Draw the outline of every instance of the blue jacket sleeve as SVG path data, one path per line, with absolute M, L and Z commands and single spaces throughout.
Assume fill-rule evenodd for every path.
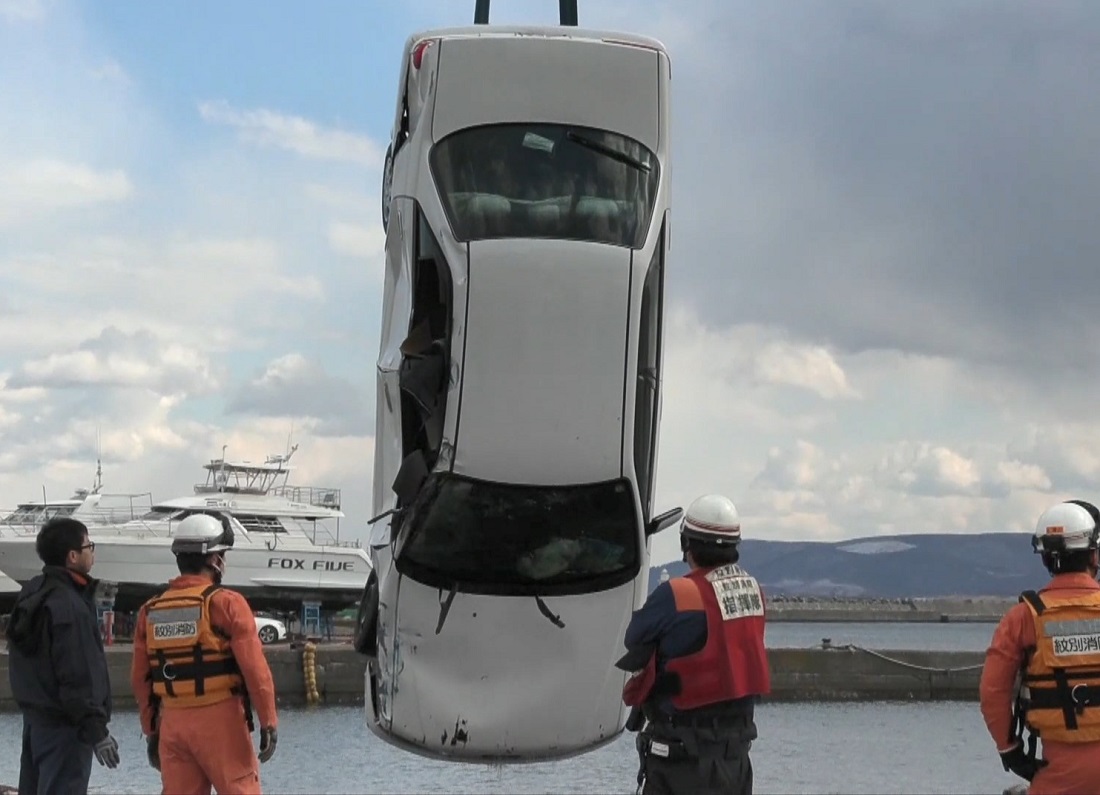
M 666 582 L 660 584 L 650 595 L 642 607 L 633 613 L 625 634 L 624 643 L 627 648 L 631 649 L 656 643 L 671 627 L 677 615 L 674 596 L 670 585 Z

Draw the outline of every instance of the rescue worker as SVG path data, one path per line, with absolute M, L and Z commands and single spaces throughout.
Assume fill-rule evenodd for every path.
M 681 522 L 681 547 L 690 572 L 659 584 L 631 619 L 625 634 L 626 653 L 617 666 L 633 673 L 624 688 L 623 701 L 634 709 L 627 726 L 632 732 L 646 722 L 636 741 L 641 761 L 637 790 L 645 795 L 728 793 L 751 795 L 753 777 L 749 753 L 757 732 L 753 710 L 760 696 L 770 693 L 770 673 L 764 644 L 765 602 L 757 581 L 738 565 L 741 534 L 738 512 L 729 498 L 710 494 L 693 501 Z
M 1097 582 L 1100 514 L 1090 502 L 1071 500 L 1051 507 L 1040 516 L 1031 542 L 1053 579 L 1038 592 L 1026 591 L 998 624 L 988 648 L 980 682 L 980 709 L 1005 768 L 1030 782 L 1029 795 L 1053 795 L 1064 793 L 1100 795 L 1100 586 Z M 1042 759 L 1036 759 L 1037 736 L 1042 738 Z M 1030 730 L 1026 749 L 1023 737 L 1024 726 Z
M 197 513 L 182 519 L 173 536 L 172 548 L 181 575 L 169 582 L 169 589 L 140 608 L 135 625 L 131 683 L 137 701 L 150 764 L 161 773 L 163 792 L 175 795 L 210 795 L 212 785 L 219 794 L 250 795 L 261 792 L 258 762 L 267 762 L 276 751 L 277 719 L 273 679 L 259 639 L 252 610 L 242 594 L 221 587 L 227 552 L 233 545 L 233 527 L 228 517 Z M 261 721 L 258 758 L 250 735 L 253 730 L 252 701 Z
M 12 694 L 23 715 L 22 747 L 18 791 L 22 795 L 87 793 L 93 755 L 100 764 L 113 769 L 119 765 L 118 744 L 107 729 L 111 716 L 111 687 L 95 603 L 96 582 L 89 573 L 93 565 L 95 544 L 89 541 L 87 527 L 75 518 L 63 517 L 47 520 L 36 537 L 36 551 L 44 566 L 41 573 L 23 585 L 7 626 L 9 679 Z

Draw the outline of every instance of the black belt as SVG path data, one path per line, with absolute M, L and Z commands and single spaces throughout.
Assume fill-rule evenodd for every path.
M 700 729 L 710 729 L 721 732 L 747 729 L 752 724 L 753 718 L 749 715 L 728 715 L 722 716 L 712 715 L 708 716 L 704 715 L 680 714 L 668 717 L 666 724 L 677 728 Z

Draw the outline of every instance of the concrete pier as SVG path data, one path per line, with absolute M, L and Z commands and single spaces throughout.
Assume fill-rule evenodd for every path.
M 983 653 L 870 650 L 844 647 L 832 649 L 777 649 L 768 651 L 772 671 L 773 701 L 976 700 Z M 317 702 L 322 705 L 362 705 L 366 658 L 355 653 L 347 643 L 322 643 L 317 645 L 314 659 Z M 273 674 L 280 705 L 308 704 L 303 648 L 278 643 L 265 649 Z M 109 646 L 107 653 L 115 703 L 121 710 L 135 707 L 129 683 L 131 648 L 125 645 Z M 0 654 L 0 711 L 16 710 L 8 684 L 7 654 Z

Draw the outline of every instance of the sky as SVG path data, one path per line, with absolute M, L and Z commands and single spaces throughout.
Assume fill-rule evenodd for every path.
M 672 248 L 668 271 L 664 395 L 657 489 L 658 511 L 715 491 L 736 501 L 747 538 L 824 541 L 899 533 L 1030 531 L 1043 508 L 1068 497 L 1100 501 L 1100 268 L 1100 94 L 1100 3 L 1064 0 L 880 1 L 580 0 L 581 26 L 654 35 L 672 55 Z M 101 3 L 90 0 L 0 0 L 0 507 L 91 486 L 98 452 L 106 492 L 150 492 L 156 500 L 187 495 L 212 457 L 258 460 L 296 444 L 294 482 L 343 489 L 343 535 L 365 538 L 369 516 L 384 239 L 379 208 L 381 160 L 389 137 L 404 39 L 416 31 L 472 22 L 473 1 L 210 2 Z M 492 22 L 554 24 L 558 9 L 553 0 L 495 0 Z M 655 540 L 654 563 L 679 557 L 675 530 Z

